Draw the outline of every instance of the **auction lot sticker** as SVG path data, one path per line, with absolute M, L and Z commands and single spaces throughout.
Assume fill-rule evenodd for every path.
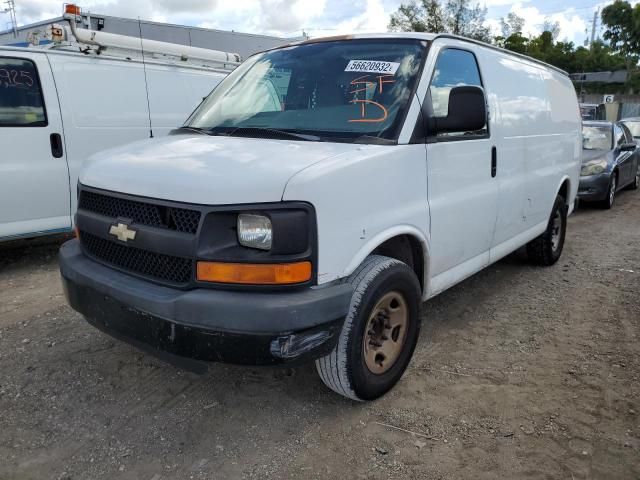
M 360 60 L 350 60 L 345 69 L 346 72 L 380 73 L 394 75 L 396 72 L 400 64 L 395 62 Z

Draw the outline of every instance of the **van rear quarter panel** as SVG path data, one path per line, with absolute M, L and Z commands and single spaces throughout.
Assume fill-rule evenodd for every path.
M 575 198 L 579 176 L 580 160 L 580 120 L 577 99 L 574 88 L 567 76 L 555 70 L 535 62 L 487 48 L 479 47 L 477 52 L 481 66 L 490 108 L 492 135 L 498 151 L 498 177 L 501 201 L 498 207 L 498 216 L 494 246 L 548 219 L 556 194 L 564 179 L 570 179 L 571 190 L 567 201 L 570 205 Z

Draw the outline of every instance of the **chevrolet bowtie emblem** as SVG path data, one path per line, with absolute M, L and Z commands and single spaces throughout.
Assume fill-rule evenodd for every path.
M 134 240 L 137 232 L 134 230 L 129 228 L 126 224 L 118 223 L 117 225 L 113 225 L 110 227 L 109 234 L 116 236 L 119 240 L 125 242 L 129 240 Z

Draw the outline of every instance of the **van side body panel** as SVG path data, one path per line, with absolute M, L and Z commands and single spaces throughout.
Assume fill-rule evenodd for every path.
M 570 187 L 566 200 L 571 212 L 577 191 L 581 155 L 580 123 L 577 100 L 573 86 L 567 77 L 554 70 L 534 62 L 484 48 L 479 48 L 478 56 L 484 68 L 491 114 L 492 136 L 497 149 L 497 178 L 499 189 L 499 199 L 496 223 L 490 259 L 493 263 L 544 232 L 555 197 L 564 181 L 568 179 Z
M 554 200 L 564 181 L 569 181 L 567 204 L 571 213 L 574 204 L 579 176 L 581 148 L 580 119 L 575 91 L 568 77 L 539 63 L 464 41 L 437 39 L 433 43 L 430 58 L 445 48 L 460 48 L 473 52 L 479 64 L 488 105 L 490 142 L 497 151 L 497 171 L 494 180 L 497 191 L 497 204 L 494 212 L 490 212 L 491 183 L 486 181 L 485 173 L 472 164 L 467 165 L 463 154 L 475 140 L 464 140 L 450 143 L 440 152 L 428 145 L 429 181 L 429 201 L 431 213 L 431 254 L 427 297 L 431 297 L 523 246 L 545 231 Z M 490 215 L 494 223 L 490 247 L 480 252 L 477 248 L 486 237 L 485 230 L 472 222 L 479 222 L 486 226 L 491 222 Z M 469 171 L 483 176 L 476 182 L 464 182 Z M 427 88 L 422 84 L 419 93 L 423 102 L 428 101 Z M 474 239 L 476 251 L 468 248 Z M 466 230 L 465 222 L 474 226 Z M 449 211 L 450 204 L 459 204 Z M 477 160 L 485 162 L 483 154 Z M 457 152 L 451 145 L 460 146 Z M 472 210 L 474 215 L 465 215 Z

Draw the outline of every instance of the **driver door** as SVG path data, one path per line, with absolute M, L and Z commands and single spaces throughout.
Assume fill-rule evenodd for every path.
M 431 253 L 432 289 L 435 294 L 489 264 L 489 254 L 496 221 L 498 198 L 498 183 L 492 172 L 492 142 L 488 124 L 484 129 L 474 132 L 451 132 L 438 135 L 430 139 L 427 145 L 428 192 L 431 218 Z M 476 56 L 468 49 L 445 47 L 439 51 L 427 96 L 434 116 L 447 116 L 449 92 L 454 87 L 466 85 L 483 87 Z

